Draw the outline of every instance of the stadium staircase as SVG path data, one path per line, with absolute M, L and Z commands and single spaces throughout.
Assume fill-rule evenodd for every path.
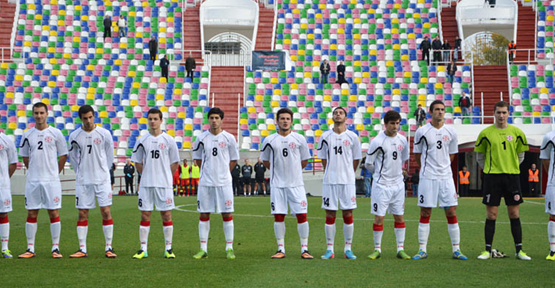
M 517 0 L 518 6 L 518 26 L 516 43 L 517 45 L 517 49 L 534 49 L 535 41 L 535 22 L 536 22 L 534 10 L 529 6 L 522 6 L 521 2 Z M 515 61 L 528 61 L 528 54 L 524 52 L 517 52 L 516 54 Z M 534 55 L 530 53 L 530 58 L 534 64 Z M 514 39 L 509 39 L 510 41 Z
M 200 22 L 200 18 L 199 13 L 200 3 L 198 3 L 194 6 L 187 6 L 184 15 L 183 22 L 183 26 L 184 44 L 183 46 L 185 51 L 190 50 L 196 50 L 198 51 L 202 49 L 201 43 Z M 202 61 L 202 57 L 201 52 L 193 52 L 192 55 L 196 60 L 198 66 Z M 187 52 L 184 56 L 185 60 L 188 56 Z
M 242 107 L 243 103 L 244 67 L 228 67 L 212 67 L 210 98 L 214 95 L 214 99 L 213 106 L 221 108 L 225 113 L 222 128 L 237 137 L 238 120 L 237 120 L 239 112 L 238 107 L 238 94 L 240 94 L 240 104 Z
M 9 48 L 11 45 L 11 37 L 6 37 L 13 34 L 12 33 L 14 23 L 14 19 L 16 8 L 16 4 L 8 2 L 8 0 L 0 0 L 0 35 L 3 35 L 3 37 L 0 37 L 0 47 L 5 48 Z M 5 60 L 11 58 L 9 54 L 4 51 L 5 55 L 4 54 Z
M 257 50 L 262 50 L 269 51 L 271 50 L 272 40 L 274 21 L 274 9 L 266 8 L 263 3 L 259 3 L 259 22 L 258 26 L 256 43 L 255 48 Z
M 492 117 L 494 105 L 500 100 L 500 92 L 503 92 L 503 97 L 507 102 L 509 98 L 508 83 L 507 66 L 474 66 L 474 75 L 475 99 L 473 105 L 475 107 L 481 107 L 482 103 L 481 97 L 481 93 L 484 93 L 483 101 L 484 101 L 483 115 Z M 484 119 L 484 124 L 492 124 L 494 119 L 490 117 Z

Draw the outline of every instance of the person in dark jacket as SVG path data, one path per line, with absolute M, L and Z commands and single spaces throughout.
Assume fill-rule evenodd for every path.
M 233 192 L 235 196 L 238 196 L 240 191 L 240 182 L 241 166 L 238 164 L 237 163 L 231 172 L 232 178 L 232 186 Z
M 445 40 L 445 41 L 442 46 L 443 50 L 443 61 L 446 62 L 450 61 L 450 54 L 451 46 L 448 41 L 449 40 Z
M 456 70 L 457 72 L 457 66 L 453 59 L 448 65 L 447 68 L 447 73 L 448 79 L 451 84 L 453 83 L 453 80 L 455 76 Z
M 254 167 L 255 175 L 255 182 L 254 195 L 258 195 L 259 186 L 261 185 L 263 190 L 264 196 L 266 196 L 266 189 L 265 180 L 264 176 L 266 171 L 266 167 L 264 166 L 263 162 L 259 157 L 257 164 L 256 163 Z
M 436 37 L 432 43 L 433 55 L 433 61 L 434 65 L 438 65 L 441 60 L 441 55 L 442 43 L 438 36 L 436 36 Z
M 189 53 L 189 57 L 186 60 L 185 66 L 187 73 L 187 77 L 191 79 L 192 82 L 194 75 L 194 71 L 196 68 L 196 64 L 195 60 L 191 55 L 191 53 Z
M 103 22 L 104 30 L 104 39 L 107 37 L 112 37 L 111 35 L 111 31 L 112 21 L 110 16 L 108 15 L 104 18 Z
M 131 160 L 129 159 L 128 158 L 125 167 L 124 165 L 124 169 L 126 188 L 126 194 L 133 194 L 133 179 L 135 171 L 135 167 L 131 164 Z
M 416 167 L 415 171 L 410 180 L 411 184 L 412 191 L 412 195 L 413 197 L 417 196 L 418 192 L 419 176 L 419 169 L 417 168 Z
M 426 114 L 424 110 L 421 106 L 421 104 L 418 104 L 417 109 L 414 113 L 415 119 L 417 123 L 418 127 L 420 127 L 422 126 L 426 116 Z
M 154 61 L 156 60 L 156 56 L 158 49 L 158 44 L 154 36 L 153 35 L 151 39 L 149 42 L 149 48 L 150 56 L 150 60 Z
M 328 83 L 328 78 L 330 70 L 330 66 L 327 60 L 327 59 L 323 61 L 320 66 L 321 78 L 321 84 L 325 84 Z
M 162 77 L 166 78 L 166 82 L 168 82 L 168 71 L 170 63 L 168 59 L 167 60 L 167 55 L 163 55 L 165 56 L 161 59 L 160 64 L 161 69 Z
M 338 66 L 337 67 L 336 72 L 337 70 L 337 78 L 336 83 L 340 84 L 344 83 L 348 83 L 345 78 L 345 73 L 346 69 L 343 63 L 343 61 L 340 61 Z
M 425 36 L 423 41 L 421 42 L 420 46 L 420 50 L 422 50 L 422 61 L 426 60 L 427 64 L 428 65 L 429 65 L 430 57 L 429 52 L 431 48 L 431 44 L 427 36 Z
M 453 58 L 455 62 L 457 62 L 459 58 L 458 55 L 458 53 L 461 49 L 461 42 L 462 42 L 458 35 L 456 36 L 454 44 L 454 53 Z

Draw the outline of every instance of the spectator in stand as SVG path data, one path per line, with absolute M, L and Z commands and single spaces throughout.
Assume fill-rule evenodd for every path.
M 251 178 L 253 170 L 253 166 L 249 164 L 249 160 L 245 159 L 244 163 L 245 163 L 241 168 L 242 175 L 243 189 L 244 196 L 247 196 L 247 190 L 248 192 L 248 196 L 251 196 Z
M 167 55 L 163 55 L 165 56 L 161 59 L 160 64 L 161 71 L 162 77 L 163 77 L 167 80 L 165 81 L 168 82 L 168 71 L 170 63 L 168 59 L 167 60 Z
M 328 78 L 330 71 L 330 64 L 329 64 L 327 59 L 326 59 L 321 63 L 320 67 L 321 77 L 321 84 L 327 84 L 328 82 Z
M 266 168 L 263 163 L 263 162 L 259 157 L 257 164 L 256 163 L 254 167 L 255 173 L 255 182 L 254 195 L 258 195 L 258 189 L 261 184 L 263 191 L 265 197 L 266 195 L 265 174 Z
M 461 38 L 460 40 L 459 36 L 456 36 L 454 44 L 454 51 L 453 58 L 456 63 L 459 59 L 458 54 L 461 49 Z
M 419 170 L 420 169 L 416 168 L 410 180 L 411 181 L 412 195 L 414 197 L 418 195 L 419 176 Z
M 447 69 L 448 82 L 452 84 L 455 76 L 455 74 L 457 70 L 457 66 L 454 60 L 453 60 L 448 64 Z
M 439 65 L 439 62 L 443 61 L 441 59 L 441 57 L 442 43 L 438 36 L 436 36 L 432 43 L 433 55 L 433 65 Z
M 464 117 L 470 116 L 470 113 L 469 113 L 471 105 L 471 101 L 468 95 L 463 91 L 461 96 L 459 100 L 459 107 L 461 107 L 462 115 Z
M 427 36 L 426 35 L 420 45 L 420 50 L 422 50 L 422 61 L 426 60 L 427 65 L 429 65 L 430 60 L 430 56 L 429 52 L 431 48 L 431 44 Z
M 418 104 L 417 109 L 414 113 L 415 119 L 417 123 L 417 126 L 420 127 L 422 126 L 424 121 L 426 117 L 426 113 L 422 107 L 421 104 Z
M 512 63 L 513 63 L 515 55 L 515 50 L 517 49 L 516 44 L 515 42 L 514 44 L 514 40 L 508 44 L 509 58 L 509 62 Z
M 120 38 L 122 37 L 126 37 L 126 22 L 127 22 L 123 16 L 120 16 L 117 22 L 118 26 L 118 33 Z
M 364 181 L 365 193 L 365 197 L 367 198 L 371 197 L 372 177 L 372 173 L 365 167 L 366 159 L 365 157 L 361 162 L 361 177 L 363 177 Z
M 133 189 L 134 189 L 133 185 L 133 181 L 135 170 L 135 168 L 132 164 L 130 159 L 128 158 L 124 167 L 125 180 L 126 184 L 126 194 L 133 194 Z
M 450 54 L 451 46 L 448 41 L 449 40 L 445 40 L 442 46 L 443 50 L 443 61 L 445 62 L 449 62 L 450 60 Z
M 241 166 L 238 164 L 236 164 L 234 168 L 231 172 L 232 178 L 232 186 L 234 195 L 237 196 L 239 195 L 240 189 L 239 180 L 240 182 Z
M 193 80 L 194 76 L 194 72 L 196 68 L 196 62 L 194 58 L 193 59 L 192 54 L 190 51 L 187 59 L 186 60 L 185 66 L 187 73 L 187 77 L 191 79 L 191 81 Z
M 156 55 L 158 51 L 158 43 L 155 38 L 156 37 L 152 36 L 150 41 L 149 42 L 148 47 L 149 45 L 150 60 L 152 60 L 154 62 L 156 59 Z
M 532 162 L 530 170 L 529 171 L 529 177 L 528 179 L 530 191 L 530 196 L 534 196 L 538 194 L 539 174 L 539 169 L 536 169 L 536 164 Z
M 460 171 L 459 172 L 459 197 L 464 196 L 468 196 L 469 184 L 470 177 L 470 173 L 467 169 L 467 166 L 463 166 L 462 170 Z
M 104 30 L 104 39 L 107 37 L 112 37 L 111 35 L 111 31 L 112 21 L 110 16 L 108 15 L 104 18 L 103 22 Z
M 340 84 L 347 83 L 348 83 L 345 77 L 345 73 L 346 69 L 344 63 L 343 65 L 343 61 L 339 61 L 339 65 L 337 67 L 337 78 L 336 83 Z

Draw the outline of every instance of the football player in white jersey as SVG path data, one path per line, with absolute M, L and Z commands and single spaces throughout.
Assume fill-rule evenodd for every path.
M 419 250 L 412 259 L 418 260 L 427 258 L 427 242 L 429 238 L 431 209 L 438 206 L 445 209 L 448 225 L 448 231 L 452 244 L 452 258 L 460 260 L 465 260 L 469 259 L 460 251 L 460 231 L 456 215 L 456 209 L 458 202 L 451 167 L 451 163 L 458 152 L 458 136 L 452 127 L 444 125 L 445 105 L 441 100 L 431 102 L 430 111 L 432 118 L 431 122 L 419 128 L 416 132 L 414 139 L 414 155 L 420 170 L 420 180 L 418 190 L 418 204 L 421 208 L 421 214 L 418 231 Z
M 79 211 L 77 226 L 77 233 L 79 244 L 79 250 L 70 256 L 70 258 L 80 258 L 87 257 L 87 249 L 86 242 L 87 238 L 89 209 L 96 208 L 95 197 L 98 201 L 102 218 L 103 230 L 105 238 L 105 255 L 108 259 L 117 257 L 112 248 L 113 230 L 113 220 L 111 216 L 110 207 L 112 203 L 112 192 L 110 178 L 110 169 L 114 159 L 114 147 L 111 132 L 101 127 L 97 127 L 94 122 L 95 118 L 95 112 L 92 106 L 88 105 L 84 105 L 77 111 L 82 122 L 82 126 L 71 133 L 69 139 L 69 160 L 76 174 L 76 207 Z
M 12 211 L 12 202 L 10 180 L 16 169 L 18 160 L 17 151 L 13 140 L 2 132 L 0 132 L 0 207 L 0 233 L 1 251 L 2 257 L 9 259 L 14 258 L 8 246 L 9 238 L 10 226 L 8 217 L 8 213 Z
M 171 210 L 175 208 L 173 190 L 173 174 L 179 165 L 179 152 L 175 140 L 170 136 L 161 130 L 161 126 L 163 119 L 162 112 L 156 108 L 151 108 L 147 115 L 147 121 L 149 128 L 149 133 L 138 139 L 135 145 L 132 156 L 132 162 L 134 162 L 138 172 L 142 177 L 138 194 L 138 207 L 141 212 L 141 219 L 139 232 L 140 236 L 141 248 L 132 258 L 137 259 L 148 258 L 147 248 L 151 214 L 155 205 L 157 211 L 160 211 L 163 224 L 163 231 L 165 242 L 165 250 L 164 257 L 170 259 L 176 258 L 172 250 L 173 224 L 171 214 Z
M 543 166 L 548 172 L 548 177 L 547 188 L 545 194 L 545 212 L 549 214 L 548 231 L 548 237 L 550 248 L 550 253 L 547 255 L 546 260 L 555 261 L 555 182 L 554 178 L 555 168 L 555 131 L 552 131 L 544 136 L 541 147 L 540 158 L 542 161 Z
M 197 166 L 201 167 L 198 193 L 197 210 L 200 214 L 199 221 L 199 237 L 201 250 L 192 257 L 195 259 L 207 258 L 207 242 L 209 237 L 210 223 L 210 213 L 221 213 L 223 221 L 223 228 L 226 241 L 226 247 L 225 247 L 227 259 L 235 259 L 233 248 L 234 230 L 234 225 L 232 215 L 234 211 L 232 182 L 231 171 L 235 166 L 239 157 L 239 153 L 237 143 L 233 135 L 221 129 L 224 113 L 220 108 L 214 107 L 209 110 L 207 115 L 210 125 L 210 130 L 204 132 L 198 136 L 194 144 L 193 155 L 193 159 Z
M 373 253 L 368 256 L 369 259 L 375 260 L 381 257 L 381 244 L 383 233 L 383 224 L 386 213 L 393 214 L 394 220 L 394 232 L 396 237 L 397 249 L 397 257 L 404 260 L 409 260 L 410 256 L 404 251 L 405 229 L 404 214 L 405 192 L 405 185 L 403 181 L 403 166 L 409 158 L 409 150 L 407 139 L 398 133 L 401 117 L 399 113 L 393 110 L 389 110 L 384 116 L 385 131 L 380 132 L 371 142 L 367 152 L 365 167 L 373 173 L 374 182 L 372 186 L 371 209 L 371 213 L 375 215 L 373 226 L 373 234 L 375 249 Z
M 325 132 L 321 135 L 318 146 L 318 156 L 322 161 L 325 172 L 323 182 L 323 196 L 322 209 L 326 209 L 326 219 L 325 230 L 327 245 L 327 249 L 325 253 L 321 258 L 326 259 L 334 258 L 334 243 L 336 230 L 335 226 L 336 212 L 340 205 L 343 212 L 343 217 L 344 221 L 343 230 L 345 242 L 344 253 L 345 258 L 350 259 L 357 259 L 351 250 L 354 228 L 352 210 L 357 208 L 356 197 L 356 189 L 355 185 L 356 177 L 355 172 L 362 157 L 360 141 L 355 133 L 348 131 L 345 123 L 346 117 L 346 109 L 339 107 L 334 109 L 332 114 L 334 123 L 333 129 Z
M 26 233 L 28 245 L 27 251 L 23 254 L 19 255 L 19 258 L 31 258 L 35 257 L 35 237 L 37 230 L 37 220 L 39 209 L 47 209 L 50 219 L 51 224 L 52 248 L 52 257 L 56 259 L 63 257 L 59 250 L 59 243 L 61 228 L 59 213 L 58 209 L 61 209 L 61 186 L 59 175 L 63 168 L 66 162 L 68 153 L 66 141 L 60 130 L 49 126 L 46 122 L 48 115 L 48 108 L 43 102 L 39 102 L 33 105 L 33 115 L 35 122 L 35 127 L 25 131 L 21 140 L 21 146 L 19 152 L 28 171 L 26 179 L 25 198 L 25 203 L 28 214 L 26 225 Z
M 307 219 L 307 202 L 302 173 L 304 168 L 308 163 L 310 156 L 308 145 L 305 138 L 299 134 L 291 131 L 293 112 L 287 108 L 282 108 L 277 112 L 278 132 L 265 138 L 262 145 L 261 158 L 264 164 L 270 171 L 271 175 L 270 179 L 271 187 L 271 212 L 275 217 L 274 228 L 278 246 L 278 250 L 272 257 L 272 259 L 280 259 L 285 258 L 284 238 L 285 236 L 285 225 L 284 220 L 288 210 L 288 203 L 292 214 L 296 216 L 298 224 L 297 226 L 301 244 L 301 258 L 306 259 L 314 259 L 308 250 L 309 225 Z

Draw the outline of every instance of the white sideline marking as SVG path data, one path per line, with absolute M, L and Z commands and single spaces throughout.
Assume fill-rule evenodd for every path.
M 274 218 L 274 215 L 265 215 L 245 214 L 241 214 L 231 213 L 235 216 L 249 217 L 260 218 Z M 196 206 L 196 204 L 186 204 L 180 205 L 175 207 L 174 210 L 185 212 L 199 213 L 195 210 L 189 210 L 181 208 L 183 207 L 192 206 Z M 458 223 L 473 224 L 484 224 L 484 221 L 471 221 L 459 220 Z M 547 225 L 547 221 L 545 222 L 522 222 L 522 224 L 531 225 Z M 374 221 L 374 218 L 353 218 L 353 220 L 360 221 Z M 321 220 L 325 220 L 325 217 L 307 217 L 307 219 Z M 430 220 L 430 222 L 439 223 L 446 223 L 446 220 Z M 405 219 L 405 222 L 419 222 L 419 220 L 411 219 Z M 531 203 L 539 205 L 545 205 L 542 203 L 528 201 L 524 203 Z M 496 223 L 503 224 L 510 224 L 510 222 L 496 221 Z M 395 221 L 392 219 L 383 219 L 389 222 Z

